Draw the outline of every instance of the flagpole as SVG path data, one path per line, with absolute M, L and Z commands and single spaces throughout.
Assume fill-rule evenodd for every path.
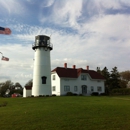
M 0 52 L 2 54 L 2 57 L 3 57 L 3 53 L 2 52 Z M 2 65 L 2 60 L 1 60 L 1 65 Z M 2 58 L 1 59 L 2 59 Z
M 3 57 L 3 53 L 1 51 L 0 53 L 2 54 L 2 58 Z

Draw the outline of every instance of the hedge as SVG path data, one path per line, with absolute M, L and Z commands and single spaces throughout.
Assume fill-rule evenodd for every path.
M 122 88 L 118 89 L 114 89 L 111 91 L 111 95 L 130 95 L 130 88 Z

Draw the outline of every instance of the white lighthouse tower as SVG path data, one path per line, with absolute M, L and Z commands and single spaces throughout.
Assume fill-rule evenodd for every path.
M 50 42 L 50 37 L 43 35 L 39 35 L 35 37 L 35 42 L 32 47 L 32 48 L 35 52 L 34 65 L 33 80 L 32 95 L 36 96 L 43 95 L 51 95 L 51 73 L 50 56 L 50 52 L 53 48 L 52 44 Z

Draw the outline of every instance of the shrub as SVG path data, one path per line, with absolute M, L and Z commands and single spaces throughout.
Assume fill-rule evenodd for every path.
M 46 97 L 49 97 L 49 95 L 46 95 Z
M 66 96 L 73 96 L 73 93 L 71 92 L 67 92 Z
M 77 96 L 78 94 L 77 93 L 73 93 L 73 96 Z
M 93 96 L 98 96 L 100 94 L 98 92 L 94 92 L 90 95 Z
M 52 94 L 52 96 L 56 96 L 56 94 Z
M 98 95 L 102 96 L 106 96 L 106 93 L 101 93 Z
M 130 95 L 130 88 L 121 88 L 117 89 L 113 89 L 111 92 L 111 95 Z
M 31 97 L 34 97 L 34 95 L 31 95 Z
M 79 94 L 79 96 L 84 96 L 81 94 Z
M 39 95 L 39 97 L 42 97 L 42 95 Z

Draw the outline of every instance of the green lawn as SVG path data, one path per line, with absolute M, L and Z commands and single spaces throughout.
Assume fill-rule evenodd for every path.
M 0 98 L 0 104 L 1 104 L 6 101 L 8 104 L 4 107 L 0 107 L 0 130 L 130 130 L 130 96 L 110 97 L 94 97 L 74 96 L 70 97 L 64 96 L 62 97 L 50 97 L 28 98 Z

